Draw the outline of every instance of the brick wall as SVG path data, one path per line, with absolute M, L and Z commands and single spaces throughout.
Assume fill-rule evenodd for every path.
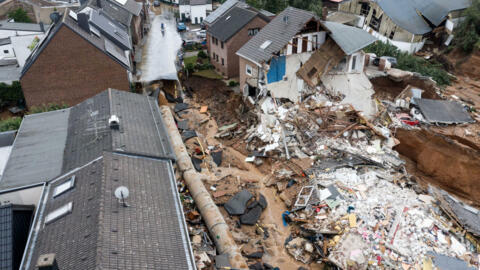
M 245 85 L 246 85 L 246 80 L 250 78 L 258 79 L 258 66 L 252 62 L 242 57 L 239 57 L 239 75 L 240 91 L 243 93 Z M 248 65 L 252 67 L 252 75 L 250 76 L 246 74 L 246 66 Z
M 53 38 L 26 73 L 20 80 L 28 107 L 51 103 L 60 104 L 64 103 L 71 106 L 79 103 L 99 93 L 108 88 L 113 88 L 121 90 L 129 90 L 130 86 L 126 69 L 81 37 L 65 26 L 62 26 Z
M 219 62 L 213 61 L 212 62 L 216 69 L 218 70 L 228 78 L 237 77 L 239 76 L 239 57 L 235 54 L 239 49 L 253 37 L 248 35 L 248 30 L 250 29 L 257 28 L 261 29 L 267 24 L 264 20 L 257 16 L 247 24 L 231 38 L 224 44 L 224 49 L 221 49 L 221 43 L 219 40 L 218 45 L 213 44 L 210 55 L 212 58 L 213 52 L 219 55 Z M 225 64 L 222 66 L 221 58 L 225 58 L 224 59 Z

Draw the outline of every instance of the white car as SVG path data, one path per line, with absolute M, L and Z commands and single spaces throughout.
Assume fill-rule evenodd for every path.
M 206 38 L 206 30 L 201 30 L 196 32 L 197 37 L 202 38 Z

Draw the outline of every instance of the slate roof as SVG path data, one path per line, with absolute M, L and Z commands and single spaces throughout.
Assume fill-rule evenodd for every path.
M 135 1 L 136 0 L 126 0 L 125 4 L 123 5 L 120 3 L 114 0 L 109 2 L 112 2 L 118 6 L 130 12 L 132 15 L 139 16 L 141 12 L 143 7 L 143 3 Z
M 83 38 L 88 42 L 103 52 L 125 68 L 125 69 L 130 70 L 130 63 L 125 63 L 122 59 L 118 59 L 113 55 L 108 52 L 105 47 L 105 41 L 107 38 L 103 35 L 97 36 L 92 33 L 89 33 L 82 29 L 74 19 L 69 16 L 70 9 L 66 9 L 62 18 L 62 20 L 52 27 L 47 34 L 47 37 L 43 39 L 37 47 L 27 59 L 23 68 L 21 76 L 23 76 L 34 63 L 41 53 L 47 47 L 50 42 L 55 36 L 58 31 L 63 27 L 67 27 L 74 32 Z
M 259 64 L 272 58 L 272 54 L 279 51 L 303 28 L 304 24 L 313 18 L 316 18 L 313 13 L 303 10 L 291 7 L 288 7 L 278 15 L 268 24 L 263 28 L 238 51 L 236 54 Z M 260 47 L 264 42 L 268 40 L 272 42 L 266 49 L 261 49 Z M 284 16 L 288 16 L 288 24 L 284 22 Z
M 0 190 L 42 183 L 80 166 L 100 156 L 103 151 L 117 151 L 123 153 L 130 153 L 142 156 L 175 160 L 175 156 L 163 123 L 158 106 L 153 98 L 124 91 L 109 89 L 79 104 L 68 109 L 26 116 L 21 125 L 0 183 Z M 120 130 L 112 130 L 108 125 L 108 119 L 113 114 L 118 116 L 120 120 Z
M 39 220 L 40 229 L 36 235 L 31 259 L 23 263 L 26 269 L 34 270 L 40 254 L 55 253 L 59 269 L 83 270 L 92 269 L 194 269 L 194 261 L 189 242 L 189 238 L 178 195 L 171 161 L 158 159 L 146 158 L 105 152 L 97 159 L 74 171 L 70 172 L 51 183 L 46 201 L 43 207 L 43 218 Z M 73 206 L 71 213 L 65 215 L 45 225 L 47 214 L 71 202 Z M 53 189 L 68 180 L 74 174 L 75 183 L 73 188 L 53 198 Z M 129 195 L 126 201 L 129 206 L 125 208 L 113 194 L 118 186 L 126 186 L 129 190 Z
M 131 21 L 134 15 L 127 10 L 123 8 L 118 8 L 119 6 L 118 5 L 107 0 L 99 0 L 101 7 L 98 7 L 97 3 L 99 3 L 95 0 L 91 0 L 90 5 L 97 8 L 100 8 L 111 17 L 115 20 L 127 27 L 129 27 L 131 23 Z
M 234 0 L 228 0 L 223 3 L 223 4 L 208 15 L 203 21 L 207 24 L 211 24 L 214 22 L 221 16 L 230 9 L 235 6 L 248 7 L 248 6 L 244 1 Z
M 340 23 L 325 21 L 321 23 L 332 33 L 329 33 L 330 37 L 342 48 L 346 55 L 350 55 L 355 52 L 362 49 L 376 41 L 377 39 L 362 29 L 355 27 L 345 25 Z
M 23 120 L 14 142 L 10 156 L 0 181 L 0 188 L 1 190 L 41 183 L 59 175 L 62 171 L 64 149 L 67 136 L 68 118 L 70 113 L 70 109 L 61 110 L 38 114 L 26 115 Z
M 19 31 L 40 32 L 44 32 L 48 29 L 50 25 L 44 25 L 43 31 L 40 24 L 32 23 L 24 23 L 14 22 L 0 21 L 0 30 L 10 30 Z
M 238 7 L 234 7 L 228 11 L 224 14 L 209 27 L 207 31 L 209 34 L 215 37 L 224 42 L 228 41 L 232 37 L 254 18 L 258 15 L 258 13 L 250 10 Z
M 179 5 L 190 5 L 192 6 L 197 5 L 201 5 L 212 4 L 212 0 L 180 0 L 179 3 Z
M 411 33 L 420 35 L 432 31 L 430 26 L 417 12 L 419 12 L 435 25 L 439 25 L 451 11 L 460 10 L 466 8 L 471 5 L 470 0 L 457 0 L 453 1 L 449 0 L 405 0 L 401 1 L 393 0 L 374 0 L 381 8 L 392 20 L 397 25 Z
M 126 28 L 109 17 L 106 13 L 102 11 L 92 10 L 90 13 L 90 18 L 89 22 L 100 31 L 102 35 L 104 35 L 111 41 L 118 46 L 123 50 L 132 50 L 132 43 L 130 37 Z

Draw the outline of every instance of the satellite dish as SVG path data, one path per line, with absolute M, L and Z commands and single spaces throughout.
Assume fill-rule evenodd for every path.
M 117 188 L 114 193 L 115 197 L 121 200 L 125 199 L 129 196 L 129 192 L 128 188 L 124 186 L 121 186 Z

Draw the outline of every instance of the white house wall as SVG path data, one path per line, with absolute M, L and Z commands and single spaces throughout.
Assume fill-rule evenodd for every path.
M 182 18 L 182 14 L 185 14 L 185 18 L 190 18 L 190 14 L 191 10 L 189 5 L 181 5 L 180 4 L 179 9 L 180 18 Z
M 412 42 L 405 42 L 392 40 L 380 34 L 372 29 L 368 26 L 364 26 L 364 28 L 363 29 L 375 37 L 383 42 L 387 43 L 387 42 L 397 47 L 400 51 L 407 52 L 411 54 L 412 54 L 421 50 L 426 40 L 422 40 L 422 42 L 416 42 L 418 43 Z
M 207 14 L 207 6 L 210 6 L 208 5 L 194 5 L 196 6 L 191 6 L 191 20 L 192 24 L 196 24 L 195 23 L 199 24 L 206 18 Z
M 294 102 L 298 102 L 305 85 L 303 80 L 297 77 L 296 72 L 300 69 L 301 65 L 309 59 L 312 54 L 310 51 L 305 53 L 297 54 L 286 55 L 286 62 L 285 79 L 274 83 L 267 84 L 267 89 L 272 93 L 275 98 L 286 98 Z

